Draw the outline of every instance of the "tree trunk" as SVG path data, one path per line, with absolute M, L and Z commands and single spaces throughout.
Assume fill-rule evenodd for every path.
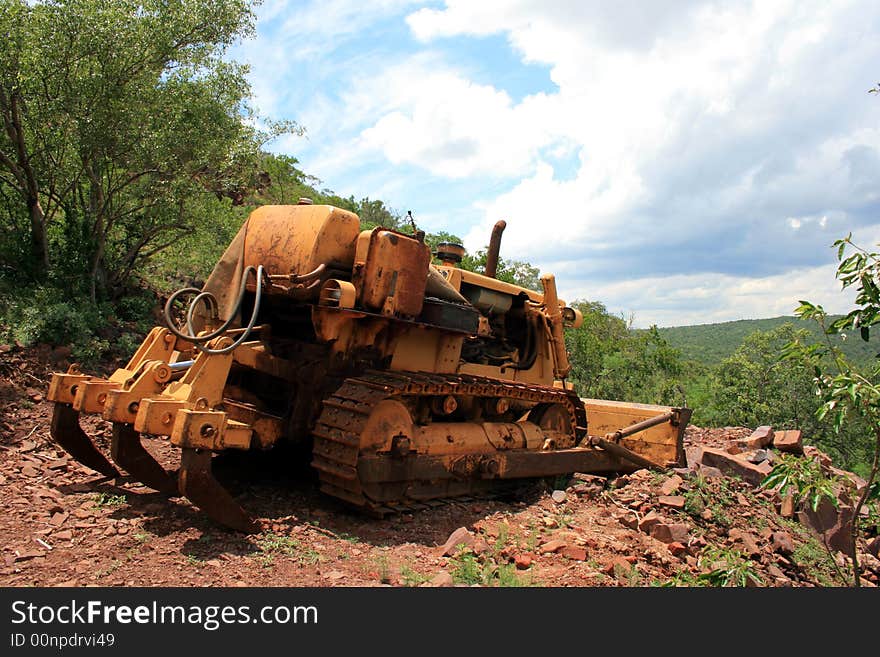
M 32 197 L 28 199 L 31 234 L 31 253 L 35 277 L 42 280 L 48 272 L 49 266 L 49 256 L 46 223 L 44 212 L 38 198 Z

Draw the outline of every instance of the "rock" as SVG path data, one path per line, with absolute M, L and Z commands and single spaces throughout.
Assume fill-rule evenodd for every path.
M 681 556 L 687 552 L 687 547 L 683 542 L 673 541 L 669 543 L 668 542 L 667 547 L 672 554 L 676 556 Z
M 658 497 L 658 502 L 660 505 L 669 507 L 675 509 L 683 509 L 685 505 L 685 498 L 682 496 L 664 496 L 666 495 Z
M 730 454 L 735 455 L 742 453 L 743 449 L 736 443 L 732 443 L 724 447 L 724 451 Z
M 587 561 L 587 553 L 584 548 L 575 546 L 567 546 L 559 550 L 559 554 L 566 558 L 578 561 Z
M 27 477 L 34 477 L 39 476 L 40 473 L 39 470 L 28 464 L 25 464 L 21 470 L 21 474 Z
M 805 445 L 803 449 L 805 455 L 818 461 L 823 468 L 831 468 L 833 464 L 831 457 L 814 446 L 810 445 Z
M 683 523 L 673 523 L 669 524 L 663 523 L 658 523 L 651 528 L 650 535 L 655 539 L 667 544 L 675 542 L 686 544 L 688 539 L 688 525 Z
M 776 531 L 771 535 L 771 540 L 774 551 L 787 555 L 794 553 L 794 544 L 791 535 L 784 531 Z
M 651 511 L 644 516 L 638 525 L 639 530 L 645 533 L 650 533 L 652 528 L 657 524 L 661 522 L 660 516 L 655 511 Z
M 551 499 L 558 504 L 565 502 L 567 496 L 565 491 L 561 490 L 554 490 L 551 495 Z
M 869 541 L 867 545 L 868 551 L 872 554 L 877 558 L 880 558 L 880 536 L 878 536 Z
M 49 520 L 49 524 L 54 527 L 60 527 L 65 521 L 69 517 L 68 513 L 59 512 L 55 512 Z
M 794 499 L 793 495 L 787 495 L 782 498 L 780 509 L 780 515 L 785 518 L 794 518 L 795 514 L 795 506 Z
M 542 519 L 542 524 L 546 527 L 551 529 L 559 527 L 558 523 L 556 519 L 549 516 L 544 516 Z
M 780 451 L 798 454 L 804 454 L 801 430 L 786 430 L 784 431 L 778 431 L 774 433 L 773 442 L 773 446 Z
M 736 456 L 728 454 L 722 450 L 710 448 L 703 448 L 701 464 L 717 468 L 722 472 L 729 475 L 738 476 L 753 486 L 759 486 L 772 469 L 766 462 L 757 465 L 750 463 L 746 460 Z
M 524 570 L 529 568 L 531 566 L 533 558 L 530 554 L 517 554 L 514 559 L 515 567 L 520 570 Z
M 541 545 L 538 549 L 538 554 L 548 554 L 557 552 L 568 545 L 564 541 L 557 539 L 552 539 Z
M 830 549 L 848 554 L 852 551 L 852 531 L 853 510 L 851 506 L 841 505 L 837 508 L 826 498 L 820 502 L 815 512 L 807 506 L 797 513 L 798 520 L 804 525 L 810 528 L 820 536 Z
M 615 513 L 614 517 L 617 519 L 620 524 L 630 529 L 637 530 L 639 525 L 639 521 L 637 515 L 633 512 L 627 511 L 620 513 Z
M 767 571 L 769 575 L 777 579 L 786 578 L 784 572 L 775 565 L 771 564 L 767 566 Z
M 624 580 L 628 578 L 635 568 L 633 564 L 635 559 L 616 556 L 611 559 L 602 570 L 603 573 L 614 576 L 619 580 Z
M 437 587 L 450 587 L 454 585 L 454 581 L 452 575 L 445 571 L 439 571 L 430 581 L 431 585 Z
M 697 470 L 702 477 L 706 479 L 720 479 L 724 477 L 723 472 L 718 468 L 704 465 L 700 464 Z
M 345 572 L 333 570 L 323 574 L 324 578 L 334 581 L 342 579 L 345 577 Z
M 457 552 L 461 544 L 466 547 L 470 547 L 474 543 L 475 539 L 474 534 L 465 527 L 460 527 L 452 532 L 443 546 L 439 550 L 440 556 L 451 556 Z
M 750 463 L 757 464 L 764 462 L 769 460 L 769 454 L 768 450 L 764 449 L 758 449 L 748 454 L 747 459 Z
M 741 544 L 742 551 L 749 557 L 757 556 L 762 552 L 758 545 L 756 537 L 749 532 L 743 531 L 733 527 L 728 533 L 728 537 L 736 543 Z
M 683 483 L 683 478 L 677 475 L 672 475 L 665 480 L 661 486 L 660 491 L 662 495 L 667 496 L 674 494 L 680 487 Z
M 52 538 L 58 540 L 72 540 L 73 536 L 72 530 L 63 530 L 52 534 Z
M 747 450 L 756 450 L 770 445 L 773 441 L 774 433 L 771 426 L 767 425 L 763 425 L 756 428 L 754 432 L 748 437 L 739 441 Z
M 488 544 L 482 539 L 477 538 L 471 547 L 471 549 L 474 553 L 479 555 L 485 553 L 489 548 Z
M 15 562 L 22 561 L 44 556 L 45 553 L 40 550 L 33 549 L 29 550 L 23 550 L 18 553 L 15 557 Z

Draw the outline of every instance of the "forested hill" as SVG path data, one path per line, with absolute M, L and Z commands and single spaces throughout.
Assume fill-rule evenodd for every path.
M 683 358 L 710 365 L 719 363 L 723 359 L 731 355 L 747 336 L 757 331 L 770 331 L 786 323 L 791 323 L 798 329 L 806 329 L 813 335 L 816 341 L 824 340 L 821 330 L 815 322 L 800 319 L 793 316 L 783 316 L 774 318 L 741 320 L 711 324 L 662 328 L 658 329 L 661 335 L 673 347 L 680 350 Z M 841 345 L 844 352 L 855 361 L 862 363 L 872 360 L 880 350 L 880 344 L 873 338 L 868 342 L 863 342 L 857 332 L 849 334 L 844 341 L 838 336 L 827 336 L 836 343 Z M 837 317 L 831 316 L 831 321 Z

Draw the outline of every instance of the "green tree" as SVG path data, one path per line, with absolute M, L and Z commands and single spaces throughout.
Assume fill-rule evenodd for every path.
M 575 301 L 572 305 L 583 313 L 584 321 L 580 328 L 566 330 L 566 342 L 572 365 L 571 377 L 581 394 L 586 397 L 615 399 L 647 403 L 679 404 L 684 401 L 679 381 L 684 369 L 680 354 L 665 341 L 655 326 L 647 330 L 635 330 L 621 317 L 609 313 L 603 303 L 587 301 Z
M 856 417 L 866 423 L 868 439 L 872 454 L 866 484 L 857 492 L 853 516 L 853 549 L 851 555 L 854 587 L 861 585 L 861 571 L 857 547 L 860 538 L 861 510 L 868 502 L 880 499 L 880 486 L 877 481 L 880 470 L 880 364 L 875 364 L 866 370 L 859 370 L 831 340 L 823 345 L 806 345 L 796 340 L 787 347 L 786 354 L 790 359 L 808 362 L 813 367 L 815 388 L 822 402 L 816 414 L 818 419 L 832 417 L 836 431 L 841 432 L 847 422 Z M 869 251 L 853 243 L 850 235 L 833 243 L 837 250 L 838 264 L 836 276 L 844 289 L 853 288 L 856 292 L 853 309 L 841 318 L 831 322 L 822 306 L 803 300 L 795 311 L 798 316 L 817 321 L 828 335 L 856 332 L 863 341 L 870 342 L 872 329 L 880 323 L 880 253 Z
M 102 286 L 115 291 L 144 261 L 193 231 L 193 217 L 205 193 L 237 203 L 266 181 L 259 173 L 260 146 L 279 132 L 299 129 L 295 124 L 271 124 L 265 133 L 254 128 L 244 67 L 222 59 L 228 45 L 252 32 L 254 17 L 248 0 L 118 0 L 109 4 L 83 0 L 61 0 L 36 3 L 5 0 L 0 18 L 0 27 L 10 46 L 0 51 L 0 107 L 5 129 L 0 140 L 0 174 L 6 187 L 17 192 L 27 210 L 31 271 L 45 273 L 54 265 L 73 280 L 85 277 L 93 300 Z M 15 224 L 25 213 L 7 213 L 6 220 Z
M 778 328 L 765 332 L 758 331 L 747 337 L 731 356 L 721 361 L 716 374 L 716 423 L 721 424 L 747 426 L 770 424 L 778 428 L 800 428 L 809 434 L 814 434 L 818 427 L 814 414 L 816 409 L 815 397 L 812 393 L 811 373 L 804 362 L 779 359 L 785 345 L 796 339 L 806 340 L 810 335 L 804 330 L 796 330 L 792 324 L 786 323 Z

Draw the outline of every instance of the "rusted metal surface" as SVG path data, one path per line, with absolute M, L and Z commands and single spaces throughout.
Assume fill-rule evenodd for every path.
M 510 399 L 537 405 L 558 406 L 568 410 L 572 442 L 586 436 L 586 417 L 581 402 L 573 392 L 559 388 L 521 384 L 474 376 L 372 371 L 346 381 L 326 403 L 313 432 L 313 466 L 319 473 L 322 490 L 356 506 L 370 508 L 396 501 L 405 502 L 410 490 L 421 487 L 423 500 L 425 490 L 437 490 L 437 496 L 467 494 L 483 487 L 480 462 L 485 456 L 506 453 L 493 446 L 486 431 L 471 422 L 437 424 L 436 433 L 429 423 L 423 430 L 415 428 L 406 401 L 420 399 L 427 395 L 473 396 L 482 399 Z M 421 480 L 404 481 L 398 486 L 361 481 L 358 474 L 360 457 L 388 453 L 391 460 L 392 440 L 401 435 L 411 439 L 411 445 L 418 446 L 418 439 L 430 439 L 421 448 L 437 450 L 456 480 L 456 485 L 431 488 L 428 482 Z M 492 427 L 497 442 L 506 443 L 501 435 L 505 430 L 516 441 L 515 436 L 529 430 L 527 426 L 514 429 Z M 459 441 L 458 449 L 440 449 L 443 443 L 450 444 L 446 437 L 455 429 L 454 442 Z M 524 437 L 526 445 L 536 448 L 544 433 L 535 438 Z M 471 440 L 461 439 L 458 434 L 471 434 Z M 416 456 L 414 452 L 401 460 L 406 461 Z M 476 449 L 477 441 L 483 444 L 482 450 Z M 407 466 L 397 465 L 397 471 Z
M 506 222 L 500 219 L 494 226 L 491 234 L 490 241 L 487 253 L 487 258 L 485 268 L 485 275 L 490 278 L 495 278 L 497 274 L 497 269 L 499 257 L 502 234 L 506 227 Z
M 111 455 L 115 462 L 137 480 L 154 489 L 169 495 L 177 495 L 176 472 L 168 472 L 142 445 L 140 435 L 130 424 L 113 423 Z
M 416 316 L 420 314 L 424 299 L 431 256 L 429 247 L 423 242 L 401 233 L 379 227 L 371 231 L 362 233 L 358 241 L 352 281 L 358 291 L 358 299 L 364 308 L 388 315 Z
M 549 331 L 549 339 L 554 357 L 554 375 L 556 379 L 566 379 L 571 369 L 563 333 L 563 322 L 561 308 L 557 294 L 555 278 L 552 274 L 546 274 L 540 277 L 544 293 L 544 303 Z
M 80 414 L 67 404 L 56 402 L 53 409 L 50 431 L 52 437 L 60 446 L 78 462 L 108 477 L 117 477 L 121 474 L 97 448 L 91 439 L 82 429 L 79 424 Z
M 181 466 L 178 477 L 178 486 L 181 493 L 208 516 L 220 524 L 242 532 L 250 533 L 257 530 L 257 524 L 250 516 L 235 500 L 231 495 L 215 478 L 212 471 L 212 452 L 189 448 L 182 449 Z
M 603 449 L 608 452 L 637 465 L 643 467 L 656 470 L 664 470 L 665 466 L 654 462 L 628 449 L 617 443 L 598 437 L 594 437 L 591 441 L 592 444 Z

